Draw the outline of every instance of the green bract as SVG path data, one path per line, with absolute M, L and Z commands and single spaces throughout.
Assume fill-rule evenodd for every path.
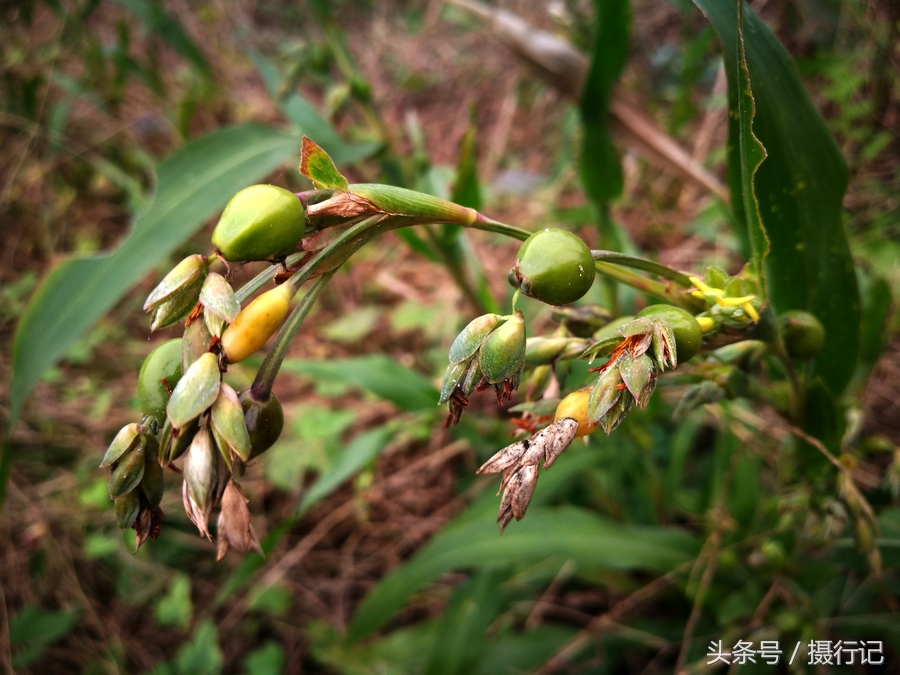
M 283 257 L 295 251 L 305 232 L 306 217 L 302 203 L 296 195 L 282 188 L 270 185 L 253 185 L 237 193 L 226 206 L 212 236 L 212 242 L 223 259 L 232 262 L 243 262 Z
M 684 363 L 698 353 L 702 343 L 702 331 L 700 325 L 692 315 L 683 309 L 671 305 L 655 304 L 647 307 L 638 313 L 637 318 L 646 317 L 664 320 L 670 327 L 675 339 L 677 354 L 677 363 Z
M 523 294 L 553 305 L 564 305 L 574 302 L 584 296 L 592 285 L 595 275 L 594 261 L 590 250 L 584 242 L 573 233 L 560 229 L 548 228 L 532 235 L 520 247 L 515 266 L 510 272 L 509 278 L 513 285 L 517 285 Z
M 172 391 L 182 376 L 182 339 L 172 339 L 155 348 L 146 358 L 141 368 L 138 383 L 138 393 L 142 415 L 154 417 L 161 424 L 165 421 L 166 407 Z

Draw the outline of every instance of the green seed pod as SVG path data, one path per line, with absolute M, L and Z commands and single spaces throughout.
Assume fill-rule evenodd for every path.
M 657 304 L 647 307 L 637 314 L 637 318 L 646 317 L 658 319 L 666 322 L 671 329 L 675 339 L 678 363 L 684 363 L 698 353 L 702 343 L 702 329 L 694 317 L 683 309 L 669 305 Z
M 145 455 L 143 445 L 139 445 L 123 457 L 112 472 L 109 481 L 109 494 L 111 499 L 116 499 L 132 491 L 142 480 L 145 468 Z
M 141 368 L 138 381 L 138 393 L 142 415 L 155 418 L 161 425 L 166 418 L 166 407 L 170 397 L 170 393 L 176 386 L 182 375 L 182 339 L 172 339 L 158 346 L 147 356 Z
M 574 302 L 584 296 L 591 287 L 595 276 L 595 265 L 590 249 L 578 236 L 566 230 L 548 228 L 532 235 L 520 247 L 515 265 L 511 274 L 522 293 L 552 305 L 564 305 Z
M 132 491 L 115 499 L 115 510 L 118 524 L 121 529 L 128 529 L 133 525 L 140 511 L 141 502 L 139 490 L 132 490 Z
M 302 203 L 296 195 L 282 188 L 270 185 L 253 185 L 237 193 L 227 205 L 212 235 L 212 243 L 223 258 L 230 262 L 243 262 L 283 257 L 295 252 L 305 232 L 306 218 Z
M 239 313 L 232 324 L 224 332 L 221 339 L 222 351 L 229 363 L 236 363 L 244 360 L 260 349 L 275 332 L 289 312 L 294 289 L 287 283 L 261 294 Z
M 526 341 L 524 318 L 521 311 L 516 310 L 512 317 L 494 331 L 484 340 L 479 355 L 480 363 L 484 378 L 492 385 L 507 380 L 516 380 L 524 365 Z
M 250 390 L 239 393 L 239 398 L 244 414 L 244 419 L 249 434 L 251 450 L 248 461 L 260 455 L 271 447 L 279 438 L 284 426 L 284 415 L 282 407 L 274 394 L 270 394 L 268 400 L 260 401 L 253 397 Z
M 802 310 L 790 310 L 778 316 L 778 326 L 788 354 L 794 359 L 803 360 L 815 357 L 819 352 L 824 344 L 825 334 L 823 326 L 815 316 Z

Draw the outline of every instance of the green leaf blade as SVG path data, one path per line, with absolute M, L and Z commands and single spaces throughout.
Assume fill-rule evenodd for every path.
M 748 7 L 743 8 L 744 45 L 738 45 L 738 3 L 713 0 L 694 0 L 713 25 L 723 45 L 729 93 L 729 181 L 738 230 L 756 264 L 765 274 L 769 301 L 778 313 L 791 309 L 804 309 L 816 315 L 826 329 L 826 343 L 814 363 L 813 376 L 819 376 L 833 396 L 839 396 L 853 375 L 860 346 L 860 305 L 853 263 L 842 222 L 842 199 L 848 183 L 848 171 L 834 140 L 807 95 L 792 60 L 762 21 Z M 754 159 L 747 134 L 747 103 L 738 58 L 743 52 L 755 107 L 751 130 L 765 148 L 767 155 L 748 183 L 745 176 Z M 753 201 L 747 193 L 752 189 L 758 209 L 758 220 L 754 220 Z M 761 244 L 768 239 L 768 255 Z

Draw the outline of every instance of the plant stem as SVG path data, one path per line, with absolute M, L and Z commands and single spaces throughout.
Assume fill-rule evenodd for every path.
M 701 302 L 686 293 L 673 292 L 668 285 L 639 275 L 618 265 L 606 262 L 596 261 L 595 265 L 597 272 L 606 277 L 626 284 L 642 292 L 679 306 L 691 312 L 703 311 L 705 307 Z
M 530 237 L 533 233 L 523 229 L 505 224 L 491 219 L 477 212 L 475 221 L 467 226 L 475 229 L 500 234 L 505 236 L 523 241 Z
M 258 401 L 267 401 L 271 394 L 272 387 L 290 344 L 321 291 L 337 270 L 337 268 L 322 275 L 316 280 L 293 310 L 279 332 L 272 347 L 267 353 L 251 387 L 251 396 Z
M 595 261 L 605 262 L 653 273 L 662 278 L 673 281 L 686 288 L 692 288 L 692 284 L 688 275 L 657 262 L 613 251 L 603 250 L 591 250 L 592 255 Z

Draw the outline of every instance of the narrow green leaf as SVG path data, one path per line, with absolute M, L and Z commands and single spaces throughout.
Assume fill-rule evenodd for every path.
M 136 220 L 132 234 L 112 253 L 70 258 L 53 269 L 38 288 L 18 326 L 14 341 L 10 427 L 20 413 L 26 396 L 41 374 L 72 346 L 86 329 L 105 313 L 144 275 L 185 241 L 239 189 L 262 178 L 297 153 L 300 139 L 266 127 L 255 125 L 245 125 L 212 133 L 181 148 L 160 164 L 157 173 L 156 195 L 151 207 Z
M 769 252 L 764 262 L 768 298 L 778 313 L 792 308 L 811 311 L 825 326 L 827 340 L 813 366 L 833 397 L 841 394 L 854 371 L 860 344 L 860 308 L 855 273 L 842 222 L 842 198 L 847 186 L 847 169 L 831 135 L 809 99 L 789 56 L 762 21 L 748 8 L 743 8 L 743 65 L 740 60 L 741 48 L 738 31 L 738 3 L 715 0 L 694 0 L 713 25 L 723 45 L 729 95 L 729 141 L 728 148 L 729 182 L 738 230 L 758 265 L 764 239 L 768 238 Z M 744 195 L 747 169 L 745 151 L 750 152 L 747 123 L 747 73 L 751 84 L 754 109 L 751 132 L 763 145 L 768 155 L 751 179 L 759 220 L 747 213 L 747 205 L 753 206 L 752 196 Z
M 376 630 L 400 608 L 408 597 L 445 572 L 460 567 L 480 568 L 505 564 L 532 564 L 552 556 L 573 560 L 577 565 L 595 569 L 641 569 L 664 573 L 696 555 L 697 546 L 693 537 L 685 532 L 664 528 L 627 526 L 609 521 L 583 509 L 574 507 L 538 508 L 533 504 L 526 517 L 498 537 L 496 524 L 484 519 L 465 519 L 462 524 L 447 527 L 409 562 L 385 577 L 363 600 L 351 625 L 348 637 L 351 641 L 359 640 Z
M 286 359 L 282 365 L 282 372 L 308 376 L 317 379 L 326 379 L 359 386 L 407 411 L 414 412 L 434 409 L 439 393 L 426 377 L 397 363 L 394 359 L 383 355 L 373 355 L 353 358 L 330 360 L 312 360 Z
M 737 0 L 737 38 L 735 42 L 737 72 L 733 75 L 738 83 L 737 93 L 738 131 L 738 145 L 740 160 L 740 175 L 742 207 L 751 246 L 751 266 L 758 280 L 762 300 L 766 301 L 767 293 L 764 264 L 770 248 L 769 241 L 760 217 L 758 204 L 753 184 L 754 178 L 760 166 L 766 157 L 766 150 L 753 132 L 753 122 L 755 114 L 755 107 L 747 65 L 743 35 L 743 0 Z
M 348 183 L 345 177 L 339 172 L 331 158 L 322 148 L 305 135 L 302 142 L 300 173 L 312 181 L 316 188 L 323 189 L 331 189 L 343 191 L 348 190 Z
M 595 36 L 590 66 L 579 103 L 583 132 L 579 167 L 583 186 L 590 199 L 603 206 L 621 193 L 623 185 L 621 164 L 611 141 L 609 126 L 609 104 L 613 89 L 627 58 L 630 40 L 630 13 L 628 0 L 595 0 Z
M 483 638 L 488 629 L 502 609 L 503 601 L 499 586 L 509 577 L 501 570 L 492 568 L 479 571 L 470 579 L 455 591 L 436 628 L 424 675 L 469 675 L 477 665 L 489 642 Z
M 295 514 L 298 518 L 318 502 L 328 496 L 338 487 L 379 455 L 394 435 L 394 430 L 386 425 L 357 435 L 345 448 L 341 448 L 338 456 L 333 463 L 329 464 L 328 470 L 304 493 Z

